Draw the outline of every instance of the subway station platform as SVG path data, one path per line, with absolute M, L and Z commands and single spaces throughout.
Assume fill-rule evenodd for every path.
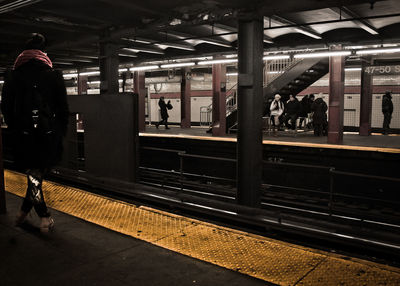
M 5 175 L 8 209 L 8 214 L 0 216 L 1 285 L 219 285 L 400 285 L 400 269 L 373 262 L 300 246 L 170 213 L 145 206 L 131 204 L 55 183 L 46 181 L 43 187 L 46 199 L 56 221 L 56 229 L 52 232 L 44 234 L 39 232 L 35 226 L 38 222 L 38 217 L 30 216 L 27 223 L 21 228 L 13 227 L 14 213 L 18 210 L 20 199 L 24 194 L 26 187 L 25 177 L 21 174 L 6 170 Z
M 288 131 L 281 131 L 278 133 L 278 137 L 274 137 L 269 133 L 265 131 L 263 133 L 263 144 L 273 144 L 308 147 L 340 149 L 389 152 L 400 153 L 400 134 L 383 135 L 379 133 L 374 133 L 370 136 L 361 136 L 354 132 L 344 132 L 343 144 L 339 145 L 331 144 L 327 144 L 327 136 L 318 137 L 314 136 L 312 130 L 305 132 L 303 130 L 299 130 L 296 134 Z M 171 125 L 169 130 L 167 130 L 163 127 L 156 128 L 153 126 L 146 126 L 145 132 L 140 133 L 140 136 L 149 136 L 172 137 L 187 138 L 205 140 L 230 141 L 236 141 L 236 134 L 228 134 L 224 137 L 213 136 L 209 133 L 207 133 L 208 128 L 201 127 L 183 128 Z

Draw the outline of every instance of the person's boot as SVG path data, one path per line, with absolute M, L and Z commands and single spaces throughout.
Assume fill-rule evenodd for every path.
M 155 126 L 158 130 L 159 125 L 158 121 L 157 123 L 156 121 Z

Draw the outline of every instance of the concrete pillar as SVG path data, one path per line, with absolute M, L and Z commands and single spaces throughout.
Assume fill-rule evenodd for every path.
M 82 76 L 78 74 L 78 79 L 77 83 L 78 89 L 78 93 L 79 95 L 83 95 L 87 94 L 88 86 L 88 76 Z
M 145 131 L 145 102 L 146 98 L 145 79 L 145 72 L 143 71 L 135 71 L 133 75 L 134 87 L 134 93 L 138 93 L 138 124 L 139 132 L 141 132 Z
M 263 95 L 263 18 L 255 13 L 250 14 L 239 17 L 238 30 L 238 69 L 239 73 L 238 80 L 238 124 L 237 147 L 237 202 L 242 205 L 253 207 L 259 206 L 260 202 L 260 192 L 262 172 L 262 119 Z
M 226 66 L 221 64 L 214 64 L 212 67 L 212 89 L 213 93 L 212 104 L 212 132 L 213 136 L 222 136 L 226 135 Z
M 330 57 L 329 66 L 329 107 L 328 136 L 328 143 L 333 144 L 341 144 L 343 141 L 343 132 L 344 110 L 344 70 L 345 62 L 343 56 L 336 56 Z M 341 45 L 337 45 L 332 48 L 332 51 L 342 49 Z
M 4 177 L 3 158 L 3 154 L 2 135 L 2 131 L 0 127 L 0 214 L 5 214 L 6 212 L 6 208 L 5 189 Z
M 360 109 L 360 122 L 359 135 L 366 136 L 371 135 L 371 125 L 372 103 L 372 92 L 373 84 L 372 75 L 364 71 L 366 67 L 373 64 L 373 61 L 371 57 L 369 57 L 362 60 L 361 83 Z
M 191 81 L 189 77 L 188 79 L 188 75 L 190 75 L 190 68 L 182 68 L 181 73 L 182 77 L 181 82 L 181 98 L 180 96 L 181 102 L 181 128 L 190 128 L 191 126 Z
M 115 44 L 109 43 L 101 43 L 100 48 L 100 82 L 101 80 L 100 89 L 100 94 L 115 94 L 119 93 L 119 84 L 118 80 L 119 76 L 118 68 L 119 64 L 118 52 L 118 48 Z

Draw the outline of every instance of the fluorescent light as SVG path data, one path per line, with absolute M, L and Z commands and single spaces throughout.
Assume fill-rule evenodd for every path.
M 99 84 L 102 82 L 100 81 L 93 81 L 89 82 L 86 83 L 90 84 Z
M 400 52 L 400 48 L 390 48 L 386 49 L 374 49 L 360 50 L 355 53 L 358 55 L 374 54 L 383 53 L 395 53 Z
M 119 79 L 118 82 L 121 83 L 123 82 L 123 79 Z
M 79 73 L 80 76 L 84 76 L 95 75 L 100 75 L 100 71 L 94 71 L 90 72 L 85 72 Z
M 272 55 L 270 56 L 265 56 L 264 55 L 263 60 L 275 60 L 284 59 L 288 59 L 291 57 L 288 55 Z
M 0 84 L 4 84 L 4 80 L 3 82 L 1 79 Z
M 312 53 L 308 53 L 298 54 L 294 55 L 294 58 L 316 58 L 321 57 L 340 56 L 346 56 L 351 55 L 351 51 L 331 51 L 327 52 Z
M 149 70 L 157 69 L 160 67 L 157 65 L 152 65 L 150 66 L 141 66 L 133 67 L 129 69 L 132 72 L 136 71 L 140 71 Z
M 237 56 L 237 54 L 230 54 L 228 55 L 224 55 L 224 57 L 229 58 L 236 58 Z
M 121 72 L 127 72 L 128 70 L 128 68 L 122 68 L 117 71 Z
M 279 74 L 285 72 L 283 71 L 271 71 L 266 73 L 270 74 Z
M 226 73 L 227 76 L 236 76 L 239 74 L 236 72 L 232 72 L 234 73 Z
M 359 67 L 356 67 L 352 68 L 345 68 L 345 71 L 361 71 L 361 68 Z
M 128 54 L 120 53 L 117 55 L 125 57 L 129 57 L 136 58 L 137 56 L 138 55 Z
M 215 64 L 234 63 L 238 62 L 238 59 L 217 59 L 219 60 L 214 60 L 202 61 L 198 62 L 198 65 L 202 65 Z
M 63 77 L 66 78 L 71 78 L 78 77 L 78 74 L 76 73 L 73 73 L 69 74 L 64 74 Z
M 196 64 L 193 62 L 187 62 L 185 63 L 179 63 L 167 64 L 161 65 L 161 68 L 167 68 L 182 67 L 189 66 L 193 66 Z

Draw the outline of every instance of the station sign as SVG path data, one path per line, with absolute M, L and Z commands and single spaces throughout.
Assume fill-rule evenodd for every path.
M 379 66 L 368 66 L 364 68 L 364 72 L 369 74 L 372 75 L 393 75 L 400 74 L 400 65 L 381 65 Z

